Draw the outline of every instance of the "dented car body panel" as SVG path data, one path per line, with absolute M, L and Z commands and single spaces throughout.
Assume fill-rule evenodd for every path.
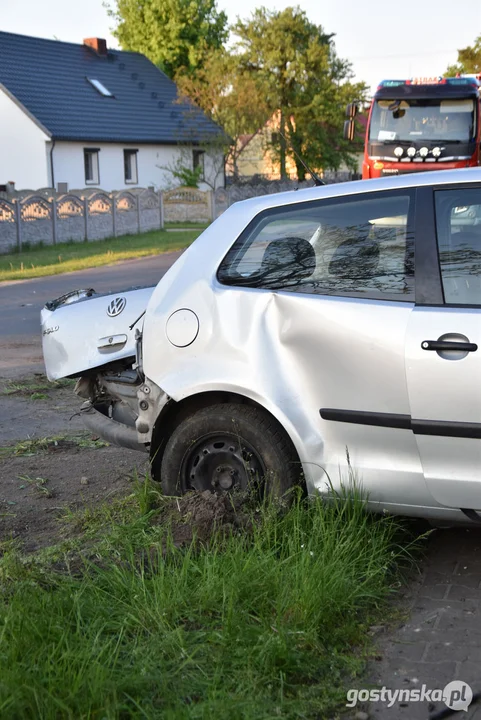
M 110 319 L 105 310 L 114 297 L 95 297 L 42 313 L 42 331 L 58 326 L 60 330 L 44 334 L 44 352 L 49 378 L 85 374 L 84 398 L 108 398 L 108 411 L 97 402 L 100 414 L 129 429 L 130 446 L 150 447 L 164 430 L 162 423 L 169 407 L 214 394 L 261 406 L 279 423 L 295 447 L 309 492 L 329 492 L 355 476 L 368 495 L 371 509 L 453 522 L 466 521 L 466 511 L 481 511 L 481 366 L 477 343 L 481 344 L 481 295 L 476 296 L 475 270 L 459 263 L 456 248 L 478 236 L 478 214 L 466 212 L 481 194 L 481 170 L 419 174 L 362 183 L 356 182 L 255 198 L 231 206 L 180 257 L 154 289 L 122 293 L 133 312 Z M 273 280 L 267 248 L 272 243 L 281 258 L 285 248 L 293 248 L 301 254 Z M 122 348 L 108 348 L 108 337 L 128 336 Z M 67 323 L 83 331 L 77 343 L 65 329 Z M 130 325 L 144 309 L 145 315 L 131 331 Z M 446 224 L 446 248 L 441 245 L 444 231 L 440 224 Z M 445 464 L 437 461 L 442 444 Z M 129 386 L 130 399 L 122 388 Z

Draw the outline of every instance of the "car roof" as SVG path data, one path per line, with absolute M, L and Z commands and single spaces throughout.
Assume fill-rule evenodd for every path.
M 481 167 L 473 168 L 407 173 L 403 175 L 399 175 L 367 180 L 353 181 L 331 184 L 298 190 L 261 196 L 242 201 L 235 204 L 242 205 L 245 210 L 256 213 L 266 209 L 305 201 L 349 196 L 362 193 L 428 186 L 434 186 L 481 182 Z

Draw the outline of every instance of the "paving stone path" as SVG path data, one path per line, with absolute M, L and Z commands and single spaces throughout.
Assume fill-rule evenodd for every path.
M 395 689 L 422 688 L 423 683 L 429 690 L 442 689 L 453 680 L 460 680 L 469 684 L 474 694 L 481 691 L 481 529 L 452 529 L 436 530 L 429 539 L 426 558 L 422 565 L 420 576 L 410 584 L 405 597 L 408 613 L 402 624 L 385 635 L 381 631 L 378 637 L 379 654 L 374 662 L 371 675 L 372 687 Z M 388 708 L 387 703 L 376 702 L 367 707 L 353 709 L 351 717 L 366 717 L 384 720 L 429 720 L 430 716 L 446 708 L 443 702 L 398 702 Z M 461 720 L 481 720 L 481 703 L 471 706 L 467 712 L 459 712 L 451 717 Z

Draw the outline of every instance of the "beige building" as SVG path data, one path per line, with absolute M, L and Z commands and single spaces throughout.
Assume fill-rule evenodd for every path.
M 279 127 L 279 112 L 277 112 L 267 120 L 263 127 L 253 134 L 240 136 L 237 142 L 237 172 L 240 177 L 247 178 L 254 176 L 260 176 L 269 180 L 275 180 L 280 179 L 280 164 L 271 149 L 272 145 L 276 145 L 279 139 L 278 135 Z M 288 176 L 293 179 L 297 178 L 296 166 L 292 157 L 288 154 L 286 160 L 286 168 Z M 233 164 L 230 160 L 226 165 L 226 173 L 230 175 L 234 174 Z
M 278 158 L 271 148 L 278 143 L 280 113 L 277 110 L 257 132 L 247 135 L 243 135 L 238 138 L 236 151 L 237 159 L 237 174 L 241 178 L 261 177 L 268 180 L 280 180 L 280 164 Z M 290 179 L 297 179 L 297 168 L 292 155 L 287 152 L 286 165 L 287 174 Z M 358 174 L 362 172 L 363 153 L 355 153 Z M 226 163 L 226 175 L 234 175 L 233 161 L 229 159 Z M 344 163 L 339 167 L 339 172 L 347 172 L 351 170 Z M 321 177 L 323 173 L 321 168 L 313 168 Z

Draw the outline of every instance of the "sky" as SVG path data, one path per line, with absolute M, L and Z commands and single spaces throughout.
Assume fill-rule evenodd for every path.
M 373 90 L 382 79 L 442 75 L 447 66 L 457 60 L 457 49 L 473 44 L 476 36 L 481 34 L 481 0 L 363 0 L 302 0 L 296 1 L 243 0 L 240 14 L 238 0 L 217 0 L 218 8 L 226 11 L 230 21 L 234 23 L 238 16 L 245 20 L 256 7 L 263 5 L 271 10 L 280 10 L 290 5 L 299 4 L 311 21 L 323 26 L 324 30 L 335 35 L 335 42 L 338 55 L 352 63 L 356 79 L 364 81 Z M 81 43 L 84 37 L 104 37 L 112 48 L 119 46 L 111 34 L 112 20 L 108 16 L 102 0 L 0 0 L 0 30 L 48 38 Z

